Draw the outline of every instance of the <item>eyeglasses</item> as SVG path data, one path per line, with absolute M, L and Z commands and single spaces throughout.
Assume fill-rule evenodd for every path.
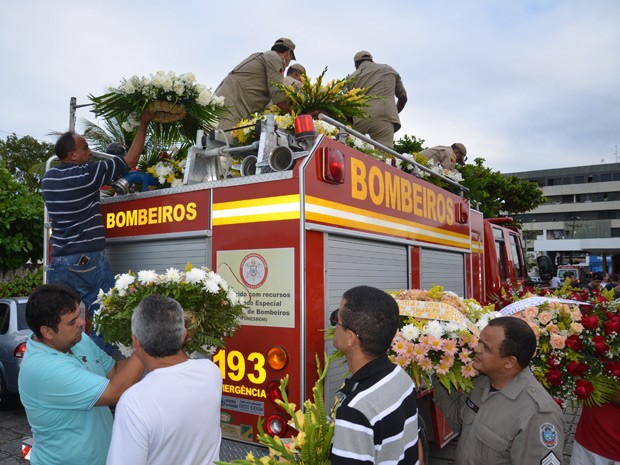
M 357 332 L 353 329 L 339 322 L 338 321 L 338 314 L 340 310 L 339 308 L 333 311 L 330 315 L 329 320 L 330 320 L 330 324 L 335 327 L 335 326 L 340 325 L 343 329 L 352 331 L 361 341 L 361 338 Z

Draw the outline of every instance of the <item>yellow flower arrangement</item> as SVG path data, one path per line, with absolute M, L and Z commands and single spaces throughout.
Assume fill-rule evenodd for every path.
M 286 390 L 288 383 L 288 375 L 280 381 L 280 391 L 283 399 L 275 401 L 292 417 L 289 423 L 297 432 L 295 436 L 283 439 L 277 436 L 272 437 L 263 430 L 261 417 L 257 426 L 259 432 L 258 437 L 260 443 L 269 448 L 269 454 L 259 458 L 250 453 L 243 459 L 234 460 L 230 462 L 215 462 L 219 465 L 273 465 L 288 464 L 311 465 L 330 465 L 331 446 L 334 432 L 335 412 L 338 404 L 337 400 L 328 416 L 323 399 L 323 382 L 326 376 L 329 365 L 329 359 L 325 355 L 326 365 L 322 370 L 317 355 L 316 357 L 318 379 L 313 388 L 312 400 L 306 400 L 303 405 L 303 410 L 297 410 L 295 404 L 288 401 L 288 395 Z
M 314 82 L 304 73 L 301 78 L 301 87 L 297 88 L 281 83 L 275 83 L 285 94 L 291 106 L 292 115 L 309 114 L 316 112 L 323 112 L 338 120 L 345 122 L 354 117 L 367 118 L 366 108 L 369 100 L 374 97 L 367 95 L 367 89 L 354 87 L 354 78 L 348 77 L 344 79 L 335 79 L 324 84 L 323 79 L 327 69 L 326 67 Z

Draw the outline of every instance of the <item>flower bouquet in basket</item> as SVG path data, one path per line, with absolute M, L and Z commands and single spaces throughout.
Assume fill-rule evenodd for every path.
M 198 129 L 211 129 L 216 125 L 217 120 L 224 110 L 223 98 L 215 96 L 204 85 L 197 83 L 193 73 L 178 75 L 172 72 L 159 71 L 149 77 L 132 76 L 128 79 L 123 79 L 119 86 L 108 89 L 108 92 L 100 96 L 88 96 L 94 104 L 96 114 L 104 118 L 117 118 L 123 121 L 123 129 L 130 132 L 139 125 L 140 115 L 146 111 L 154 112 L 157 130 L 163 134 L 179 131 L 190 140 L 194 140 Z
M 499 316 L 492 306 L 482 306 L 473 299 L 463 299 L 453 292 L 447 291 L 441 286 L 433 286 L 431 290 L 407 290 L 392 294 L 398 302 L 401 316 L 401 326 L 395 337 L 389 354 L 392 361 L 399 365 L 411 375 L 417 386 L 421 386 L 424 380 L 429 387 L 431 383 L 431 375 L 435 374 L 441 384 L 449 391 L 453 388 L 468 391 L 473 388 L 472 378 L 478 375 L 472 364 L 475 355 L 473 350 L 477 343 L 479 334 L 491 318 Z
M 288 382 L 288 375 L 280 381 L 280 394 L 283 399 L 277 399 L 276 403 L 284 409 L 291 418 L 290 425 L 298 432 L 290 438 L 283 439 L 278 436 L 272 436 L 264 432 L 262 417 L 259 421 L 257 427 L 259 432 L 258 437 L 260 443 L 269 448 L 269 455 L 258 458 L 250 453 L 243 459 L 234 460 L 230 462 L 215 462 L 219 465 L 276 465 L 280 464 L 329 465 L 335 421 L 335 411 L 338 404 L 337 400 L 330 413 L 325 410 L 323 384 L 329 365 L 329 358 L 325 356 L 326 364 L 322 370 L 318 358 L 316 356 L 318 379 L 313 388 L 313 400 L 307 399 L 303 405 L 303 410 L 296 410 L 296 405 L 288 402 L 287 386 Z
M 94 328 L 109 343 L 117 345 L 121 350 L 132 347 L 131 328 L 131 318 L 133 311 L 145 296 L 156 293 L 173 298 L 182 306 L 185 312 L 185 323 L 188 334 L 184 347 L 187 353 L 199 352 L 209 356 L 215 348 L 224 347 L 224 337 L 232 335 L 239 325 L 239 319 L 245 307 L 243 302 L 221 276 L 205 267 L 195 268 L 188 264 L 184 273 L 171 267 L 163 275 L 151 270 L 139 271 L 136 276 L 132 271 L 117 276 L 115 286 L 105 294 L 102 290 L 97 298 L 101 305 L 94 317 Z
M 609 401 L 612 395 L 620 389 L 620 302 L 613 302 L 602 294 L 593 295 L 584 301 L 583 291 L 576 289 L 572 296 L 570 289 L 564 287 L 555 292 L 564 297 L 573 297 L 574 299 L 563 299 L 556 296 L 546 296 L 525 295 L 512 304 L 502 309 L 501 313 L 521 318 L 527 322 L 534 331 L 538 340 L 537 351 L 530 364 L 535 376 L 561 406 L 568 402 L 573 405 L 582 403 L 587 406 L 601 405 Z

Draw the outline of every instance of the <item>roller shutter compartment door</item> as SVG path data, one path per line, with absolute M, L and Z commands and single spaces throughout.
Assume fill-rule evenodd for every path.
M 439 285 L 443 286 L 445 290 L 453 292 L 462 297 L 465 297 L 465 265 L 464 254 L 459 253 L 429 249 L 422 249 L 420 255 L 420 278 L 421 288 L 428 290 L 434 285 Z
M 129 269 L 136 273 L 141 270 L 153 270 L 159 273 L 164 273 L 169 268 L 175 268 L 183 272 L 188 262 L 194 267 L 211 266 L 211 237 L 201 237 L 170 238 L 140 241 L 131 241 L 131 238 L 126 241 L 111 241 L 107 243 L 106 252 L 114 274 L 127 273 Z
M 327 240 L 326 255 L 326 274 L 325 289 L 327 306 L 325 320 L 329 327 L 329 314 L 339 306 L 343 293 L 350 288 L 361 285 L 366 285 L 385 290 L 396 290 L 407 289 L 409 281 L 407 246 L 348 237 L 330 235 Z M 325 402 L 330 408 L 333 404 L 334 398 L 348 374 L 348 368 L 343 358 L 333 363 L 328 374 L 325 392 Z M 329 354 L 334 353 L 333 340 L 326 340 L 325 349 Z

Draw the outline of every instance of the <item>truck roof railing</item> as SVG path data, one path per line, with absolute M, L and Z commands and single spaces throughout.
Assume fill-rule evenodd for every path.
M 468 188 L 453 180 L 445 176 L 435 172 L 429 168 L 423 165 L 418 163 L 414 160 L 410 159 L 378 142 L 359 132 L 324 114 L 320 113 L 318 118 L 359 139 L 372 145 L 378 149 L 393 156 L 406 163 L 413 165 L 415 169 L 414 174 L 415 176 L 420 177 L 420 171 L 423 171 L 444 181 L 460 189 L 460 194 L 463 198 L 463 193 L 468 190 Z

